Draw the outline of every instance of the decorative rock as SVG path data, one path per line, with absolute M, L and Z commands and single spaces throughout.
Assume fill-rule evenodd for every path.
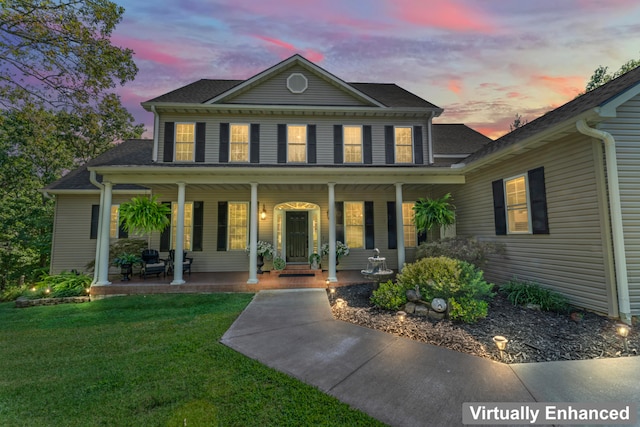
M 406 294 L 408 301 L 415 302 L 420 301 L 422 296 L 421 295 L 418 285 L 417 286 L 416 284 L 415 289 L 410 289 L 406 291 Z
M 525 305 L 525 308 L 530 309 L 537 311 L 541 311 L 541 308 L 539 304 L 537 304 L 529 303 Z
M 446 311 L 447 307 L 447 305 L 444 299 L 440 298 L 434 298 L 432 301 L 431 306 L 433 310 L 439 313 L 442 313 Z
M 77 303 L 90 302 L 91 298 L 88 296 L 81 297 L 70 297 L 52 298 L 30 299 L 25 298 L 21 297 L 15 300 L 15 308 L 23 308 L 35 306 L 50 305 L 54 305 L 66 303 Z
M 418 316 L 428 316 L 429 314 L 429 310 L 426 306 L 422 305 L 416 305 L 415 307 L 414 314 Z
M 445 313 L 443 312 L 437 312 L 433 310 L 430 310 L 428 314 L 428 317 L 436 320 L 440 320 L 444 319 L 445 315 Z
M 409 314 L 413 314 L 415 312 L 416 304 L 412 302 L 407 302 L 404 307 L 404 311 Z

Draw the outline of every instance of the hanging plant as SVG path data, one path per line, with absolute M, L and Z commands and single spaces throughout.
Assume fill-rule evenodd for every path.
M 130 202 L 127 202 L 120 205 L 119 212 L 120 223 L 127 232 L 134 234 L 148 234 L 154 231 L 162 232 L 170 223 L 168 216 L 171 212 L 170 207 L 157 201 L 157 196 L 154 195 L 148 198 L 143 196 L 137 197 L 133 197 Z
M 435 226 L 442 226 L 446 227 L 452 225 L 455 220 L 455 207 L 450 203 L 452 196 L 448 193 L 438 199 L 420 198 L 413 207 L 415 224 L 418 231 L 430 231 Z

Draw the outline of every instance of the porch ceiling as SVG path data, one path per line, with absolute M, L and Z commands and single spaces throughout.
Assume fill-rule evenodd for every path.
M 323 193 L 327 191 L 327 184 L 261 184 L 258 191 L 267 191 L 283 193 Z M 394 185 L 390 184 L 362 184 L 358 185 L 346 184 L 337 184 L 336 189 L 347 192 L 359 192 L 376 193 L 374 192 L 386 193 L 395 191 Z M 214 189 L 233 192 L 245 192 L 250 190 L 250 185 L 248 184 L 192 184 L 188 185 L 189 190 L 206 192 Z M 161 193 L 170 193 L 176 191 L 176 184 L 155 184 L 151 186 L 154 192 Z M 428 184 L 403 184 L 403 191 L 424 191 L 426 187 L 432 187 Z

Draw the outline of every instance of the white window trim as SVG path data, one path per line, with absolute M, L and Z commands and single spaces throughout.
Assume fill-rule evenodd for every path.
M 287 163 L 300 164 L 306 164 L 308 161 L 307 157 L 308 145 L 308 141 L 307 137 L 308 131 L 308 124 L 287 124 L 287 130 L 286 128 L 287 134 L 287 148 L 286 152 L 287 158 Z M 289 161 L 289 150 L 290 146 L 289 135 L 289 127 L 305 127 L 305 142 L 304 147 L 305 145 L 304 156 L 304 161 L 298 162 Z
M 250 202 L 246 201 L 228 201 L 227 204 L 227 234 L 226 238 L 227 242 L 227 251 L 232 252 L 246 251 L 246 249 L 249 245 L 249 238 L 250 214 L 251 216 L 250 207 Z M 245 247 L 241 249 L 232 249 L 231 247 L 230 230 L 231 232 L 230 219 L 231 221 L 230 209 L 232 204 L 242 204 L 247 205 L 247 215 L 246 236 Z
M 172 250 L 175 248 L 174 242 L 173 221 L 173 215 L 174 207 L 178 210 L 178 202 L 171 202 L 171 213 L 172 211 L 169 237 L 170 239 L 169 246 Z M 193 251 L 193 235 L 194 227 L 193 218 L 195 206 L 195 201 L 185 201 L 185 205 L 190 204 L 192 205 L 191 214 L 191 228 L 189 236 L 189 240 L 191 243 L 192 247 L 188 249 L 185 247 L 185 251 Z M 185 221 L 187 220 L 186 214 L 182 220 Z M 186 232 L 183 240 L 187 238 Z M 176 227 L 178 226 L 176 217 Z
M 363 125 L 342 125 L 343 139 L 343 163 L 350 164 L 362 164 L 364 161 L 363 133 Z M 360 162 L 353 162 L 347 161 L 346 149 L 347 147 L 345 135 L 345 127 L 355 127 L 360 128 Z M 354 144 L 348 144 L 351 145 L 356 145 Z
M 173 161 L 176 162 L 181 162 L 188 163 L 195 162 L 195 158 L 196 132 L 196 122 L 175 122 L 174 130 L 174 134 Z M 177 160 L 177 143 L 178 145 L 177 137 L 178 125 L 193 125 L 193 143 L 192 158 L 189 160 Z
M 251 128 L 250 124 L 246 123 L 230 123 L 229 126 L 229 154 L 228 152 L 229 157 L 228 159 L 229 163 L 249 163 L 251 156 L 250 149 L 251 151 Z M 247 128 L 247 159 L 242 161 L 236 160 L 232 160 L 232 152 L 231 147 L 233 143 L 232 140 L 232 130 L 233 126 L 246 126 Z
M 364 249 L 366 246 L 366 229 L 365 225 L 366 221 L 365 214 L 365 201 L 360 201 L 354 200 L 356 201 L 343 201 L 343 216 L 344 236 L 345 244 L 347 244 L 347 230 L 348 226 L 347 224 L 346 203 L 355 203 L 360 204 L 362 211 L 362 222 L 361 226 L 362 232 L 362 239 L 361 246 L 357 248 L 352 249 Z
M 505 208 L 507 234 L 521 235 L 526 234 L 533 234 L 532 229 L 531 209 L 530 196 L 528 177 L 528 173 L 522 173 L 503 179 L 504 204 Z M 507 190 L 507 182 L 521 177 L 524 177 L 525 192 L 526 196 L 527 217 L 527 231 L 513 231 L 510 229 L 509 216 L 509 210 Z
M 407 125 L 405 126 L 394 126 L 394 151 L 395 163 L 400 164 L 415 164 L 414 151 L 414 140 L 415 138 L 413 126 Z M 411 162 L 398 162 L 398 152 L 397 150 L 398 146 L 396 136 L 396 129 L 401 129 L 406 128 L 410 130 L 411 138 Z

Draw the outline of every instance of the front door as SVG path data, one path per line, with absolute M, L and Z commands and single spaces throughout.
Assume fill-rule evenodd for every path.
M 308 211 L 288 211 L 286 214 L 286 262 L 308 262 Z

